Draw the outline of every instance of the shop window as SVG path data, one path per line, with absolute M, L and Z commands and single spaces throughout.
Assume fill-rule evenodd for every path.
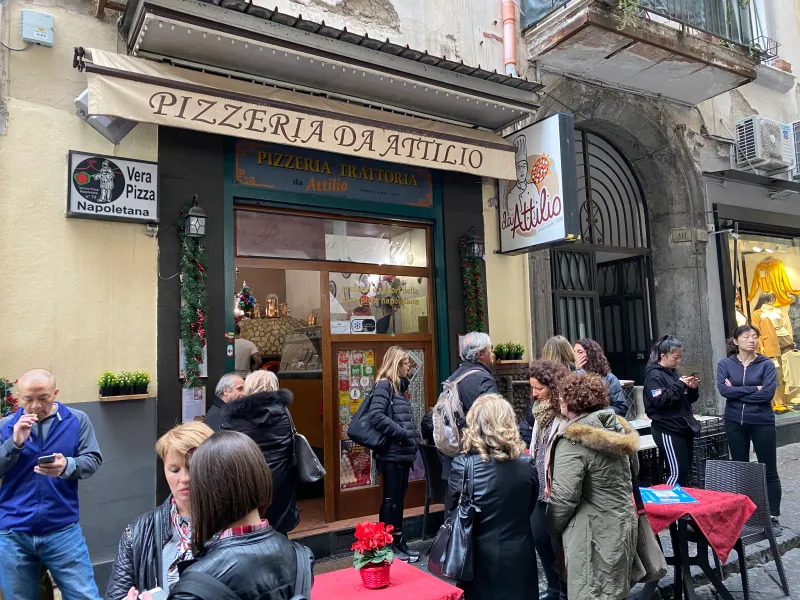
M 429 285 L 428 278 L 376 274 L 330 273 L 329 289 L 330 293 L 331 334 L 359 333 L 394 334 L 406 334 L 429 333 L 430 329 L 428 306 Z
M 333 219 L 273 212 L 236 210 L 236 250 L 239 257 L 281 258 L 334 261 L 418 267 L 428 267 L 427 233 L 425 229 L 387 224 Z
M 772 359 L 778 371 L 778 386 L 773 403 L 776 412 L 786 412 L 800 404 L 800 380 L 794 376 L 796 369 L 795 364 L 800 364 L 800 272 L 800 239 L 783 238 L 749 234 L 741 234 L 738 240 L 729 235 L 729 255 L 732 259 L 731 271 L 734 279 L 734 300 L 736 325 L 751 324 L 760 330 L 760 335 L 758 352 Z

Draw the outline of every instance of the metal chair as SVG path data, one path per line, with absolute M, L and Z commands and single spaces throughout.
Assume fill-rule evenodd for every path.
M 434 446 L 423 443 L 419 447 L 419 451 L 425 468 L 426 486 L 426 493 L 424 506 L 422 540 L 426 540 L 430 504 L 444 503 L 447 489 L 447 482 L 442 479 L 442 465 L 438 450 Z
M 742 494 L 748 497 L 756 506 L 756 510 L 746 523 L 735 547 L 738 556 L 745 600 L 749 600 L 749 591 L 747 583 L 747 571 L 745 563 L 744 547 L 768 539 L 776 565 L 782 588 L 786 596 L 790 596 L 790 591 L 772 527 L 767 496 L 766 473 L 765 465 L 755 462 L 747 462 L 708 460 L 705 466 L 705 489 L 710 490 Z M 714 555 L 717 569 L 721 570 L 719 559 Z

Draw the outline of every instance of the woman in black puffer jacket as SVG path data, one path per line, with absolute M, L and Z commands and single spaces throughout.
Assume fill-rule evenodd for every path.
M 258 444 L 270 469 L 274 486 L 272 502 L 264 515 L 277 532 L 287 534 L 296 527 L 299 521 L 299 514 L 296 504 L 296 482 L 293 463 L 294 445 L 291 416 L 287 407 L 293 400 L 292 392 L 287 389 L 279 389 L 279 383 L 275 373 L 259 369 L 246 377 L 244 389 L 245 397 L 227 404 L 223 410 L 220 430 L 230 430 L 245 434 Z
M 407 378 L 410 362 L 408 352 L 394 345 L 388 349 L 377 375 L 377 382 L 373 391 L 369 410 L 370 424 L 387 438 L 385 444 L 374 452 L 383 480 L 383 499 L 379 514 L 381 521 L 394 527 L 394 539 L 393 550 L 399 561 L 416 562 L 419 558 L 419 553 L 410 550 L 402 535 L 402 528 L 404 497 L 408 487 L 409 473 L 417 452 L 419 437 L 414 421 L 410 402 L 406 394 L 409 382 Z

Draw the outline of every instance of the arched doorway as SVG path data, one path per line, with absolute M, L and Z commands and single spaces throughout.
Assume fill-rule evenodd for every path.
M 553 249 L 552 270 L 553 310 L 555 331 L 573 341 L 585 337 L 596 339 L 605 349 L 613 371 L 622 379 L 631 379 L 641 384 L 653 330 L 652 287 L 652 272 L 646 204 L 642 187 L 628 160 L 613 144 L 594 132 L 575 130 L 575 138 L 581 242 Z

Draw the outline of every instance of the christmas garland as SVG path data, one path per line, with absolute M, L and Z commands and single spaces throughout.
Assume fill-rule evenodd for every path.
M 480 260 L 466 257 L 467 235 L 461 235 L 459 245 L 459 250 L 461 262 L 462 283 L 467 332 L 488 332 L 487 319 L 487 314 Z
M 8 416 L 16 411 L 18 406 L 18 399 L 12 395 L 12 390 L 17 381 L 12 382 L 4 378 L 0 378 L 0 418 Z
M 206 305 L 206 291 L 205 287 L 206 269 L 206 259 L 203 245 L 205 237 L 196 238 L 186 235 L 185 229 L 186 221 L 190 206 L 186 206 L 180 212 L 177 228 L 182 250 L 180 261 L 181 271 L 181 281 L 180 292 L 182 303 L 180 311 L 181 323 L 181 337 L 185 359 L 184 372 L 184 387 L 189 388 L 199 387 L 203 385 L 200 379 L 200 364 L 203 359 L 203 353 L 206 343 L 206 327 L 205 323 Z

